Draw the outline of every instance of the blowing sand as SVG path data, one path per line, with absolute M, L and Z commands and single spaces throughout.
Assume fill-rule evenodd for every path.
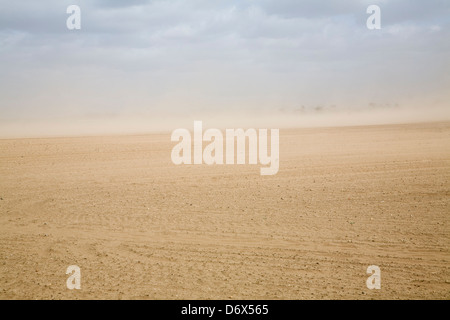
M 421 124 L 280 130 L 280 170 L 275 176 L 260 176 L 260 165 L 208 166 L 175 166 L 171 161 L 170 133 L 157 135 L 0 140 L 0 299 L 323 299 L 450 299 L 450 122 Z M 70 264 L 81 267 L 81 290 L 67 290 L 65 270 Z M 369 290 L 366 286 L 368 265 L 378 265 L 381 270 L 381 290 Z

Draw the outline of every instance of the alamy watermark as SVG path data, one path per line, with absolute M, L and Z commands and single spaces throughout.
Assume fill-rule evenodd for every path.
M 70 274 L 69 278 L 67 279 L 66 284 L 67 288 L 71 290 L 76 289 L 78 290 L 81 289 L 81 271 L 79 267 L 75 265 L 72 265 L 67 268 L 66 273 L 66 274 Z
M 366 25 L 369 30 L 377 30 L 381 29 L 381 10 L 379 6 L 375 5 L 371 5 L 367 8 L 366 12 L 367 14 L 371 14 L 368 18 L 366 22 Z
M 192 164 L 199 165 L 204 163 L 208 165 L 215 164 L 235 164 L 236 157 L 236 164 L 246 164 L 246 150 L 248 149 L 248 164 L 255 164 L 259 163 L 267 166 L 260 169 L 260 175 L 273 175 L 277 173 L 279 169 L 279 129 L 270 129 L 270 154 L 268 154 L 268 129 L 262 129 L 257 130 L 252 128 L 245 131 L 242 129 L 226 129 L 225 138 L 225 156 L 224 153 L 224 137 L 222 133 L 219 129 L 208 129 L 203 134 L 203 126 L 202 121 L 194 121 L 193 144 L 193 161 L 192 158 L 192 141 L 191 132 L 186 129 L 177 129 L 172 132 L 171 141 L 179 141 L 179 143 L 173 147 L 171 154 L 172 162 L 177 165 L 184 164 Z M 203 142 L 210 142 L 204 149 Z M 248 148 L 246 142 L 248 139 Z
M 367 268 L 367 274 L 371 274 L 370 275 L 366 281 L 366 285 L 368 289 L 372 290 L 373 289 L 381 289 L 381 271 L 379 267 L 375 265 L 372 265 Z
M 66 25 L 69 30 L 81 30 L 81 8 L 77 5 L 69 5 L 66 10 L 66 13 L 71 15 L 66 19 Z M 377 30 L 381 29 L 381 8 L 377 5 L 371 5 L 367 7 L 366 12 L 367 14 L 371 14 L 366 21 L 366 25 L 369 30 Z
M 66 19 L 66 25 L 69 30 L 80 30 L 81 28 L 81 10 L 79 6 L 77 5 L 71 5 L 67 7 L 66 12 L 66 13 L 71 15 Z

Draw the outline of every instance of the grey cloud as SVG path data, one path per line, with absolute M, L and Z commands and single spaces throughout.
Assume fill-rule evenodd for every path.
M 0 117 L 32 117 L 37 115 L 90 113 L 96 114 L 130 112 L 159 108 L 178 110 L 186 108 L 268 107 L 278 108 L 282 105 L 315 105 L 378 104 L 395 103 L 417 97 L 424 101 L 431 101 L 429 97 L 447 98 L 444 88 L 448 85 L 449 43 L 449 1 L 379 1 L 382 11 L 382 31 L 368 31 L 365 25 L 366 8 L 370 1 L 293 1 L 286 0 L 236 1 L 182 0 L 132 1 L 28 1 L 12 2 L 0 0 Z M 68 4 L 79 4 L 82 12 L 82 30 L 69 32 L 65 25 Z

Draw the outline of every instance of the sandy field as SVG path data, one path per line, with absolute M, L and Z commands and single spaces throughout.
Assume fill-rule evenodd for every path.
M 280 171 L 274 176 L 259 175 L 260 165 L 217 165 L 177 166 L 172 163 L 170 134 L 60 138 L 0 139 L 0 299 L 450 299 L 450 122 L 419 124 L 280 130 Z M 367 269 L 372 264 L 381 268 L 381 290 L 370 290 L 366 287 Z M 81 290 L 68 290 L 66 270 L 70 264 L 81 268 Z

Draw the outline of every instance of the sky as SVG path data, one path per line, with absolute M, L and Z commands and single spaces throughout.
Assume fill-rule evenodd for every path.
M 185 119 L 228 119 L 227 125 L 239 125 L 246 120 L 262 118 L 268 126 L 279 115 L 289 120 L 289 125 L 307 125 L 315 114 L 326 115 L 331 125 L 334 119 L 346 119 L 348 123 L 360 121 L 357 115 L 367 110 L 381 114 L 380 119 L 388 120 L 390 116 L 397 121 L 413 119 L 435 120 L 450 119 L 450 0 L 332 0 L 328 1 L 270 0 L 134 0 L 130 1 L 84 0 L 10 1 L 0 0 L 0 134 L 44 132 L 32 124 L 54 125 L 53 134 L 71 126 L 73 132 L 83 124 L 91 129 L 109 123 L 109 129 L 118 128 L 162 129 L 161 123 L 167 124 L 166 129 L 182 124 Z M 66 26 L 67 6 L 77 4 L 81 10 L 81 30 L 69 30 Z M 367 7 L 374 4 L 381 8 L 381 30 L 371 30 L 366 27 Z

